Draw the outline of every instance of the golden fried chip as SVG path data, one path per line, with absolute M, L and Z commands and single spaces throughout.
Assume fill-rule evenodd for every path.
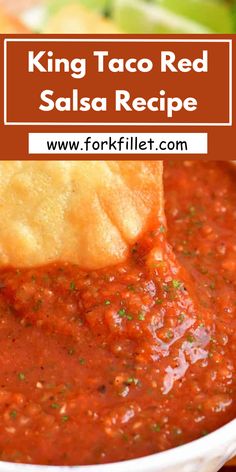
M 115 161 L 0 161 L 0 264 L 21 267 L 40 265 L 59 260 L 78 264 L 83 268 L 98 268 L 108 266 L 123 261 L 126 257 L 129 245 L 134 243 L 147 228 L 151 219 L 163 216 L 162 162 L 140 161 L 119 162 Z
M 43 33 L 58 34 L 70 33 L 71 34 L 114 34 L 119 32 L 114 23 L 110 20 L 102 17 L 99 13 L 92 11 L 81 5 L 75 3 L 71 3 L 73 4 L 66 5 L 58 9 L 58 11 L 51 17 L 50 17 L 43 30 Z

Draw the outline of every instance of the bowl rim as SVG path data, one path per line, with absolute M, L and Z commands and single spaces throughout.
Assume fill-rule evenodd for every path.
M 93 465 L 58 466 L 27 464 L 0 461 L 0 472 L 88 472 L 121 472 L 125 469 L 125 472 L 143 472 L 147 470 L 150 472 L 155 472 L 158 463 L 158 468 L 169 467 L 173 467 L 181 463 L 186 463 L 195 459 L 202 458 L 207 452 L 207 457 L 210 450 L 218 450 L 221 457 L 224 446 L 229 446 L 234 443 L 236 451 L 236 419 L 233 420 L 221 427 L 205 436 L 185 444 L 165 451 L 142 457 L 119 462 Z

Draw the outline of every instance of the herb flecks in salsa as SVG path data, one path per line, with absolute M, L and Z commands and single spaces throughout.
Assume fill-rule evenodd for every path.
M 61 264 L 30 270 L 1 269 L 0 278 L 1 357 L 0 362 L 0 439 L 1 460 L 56 465 L 94 464 L 130 459 L 170 448 L 202 436 L 235 417 L 236 381 L 235 369 L 236 329 L 235 277 L 236 261 L 236 199 L 235 174 L 226 164 L 214 163 L 187 162 L 167 164 L 165 171 L 165 190 L 167 226 L 159 222 L 131 248 L 129 258 L 123 265 L 94 272 L 86 272 L 71 264 Z

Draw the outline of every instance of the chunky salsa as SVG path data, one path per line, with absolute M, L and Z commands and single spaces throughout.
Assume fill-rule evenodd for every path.
M 71 264 L 58 264 L 30 270 L 7 268 L 0 270 L 0 460 L 53 465 L 97 464 L 134 458 L 171 448 L 205 435 L 234 418 L 236 411 L 236 293 L 235 289 L 236 257 L 236 175 L 231 165 L 220 163 L 167 163 L 165 170 L 165 189 L 167 226 L 162 221 L 153 223 L 141 240 L 131 248 L 129 259 L 124 264 L 104 270 L 86 272 Z

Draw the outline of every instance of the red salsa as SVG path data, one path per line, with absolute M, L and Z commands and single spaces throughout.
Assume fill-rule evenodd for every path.
M 165 165 L 165 190 L 167 227 L 161 222 L 155 223 L 137 244 L 131 248 L 129 259 L 122 265 L 98 271 L 86 272 L 70 264 L 58 264 L 30 270 L 1 269 L 0 277 L 0 460 L 53 465 L 97 464 L 135 458 L 177 446 L 207 434 L 235 417 L 236 409 L 236 292 L 235 288 L 236 258 L 236 175 L 230 165 L 216 162 L 210 163 L 187 162 Z

